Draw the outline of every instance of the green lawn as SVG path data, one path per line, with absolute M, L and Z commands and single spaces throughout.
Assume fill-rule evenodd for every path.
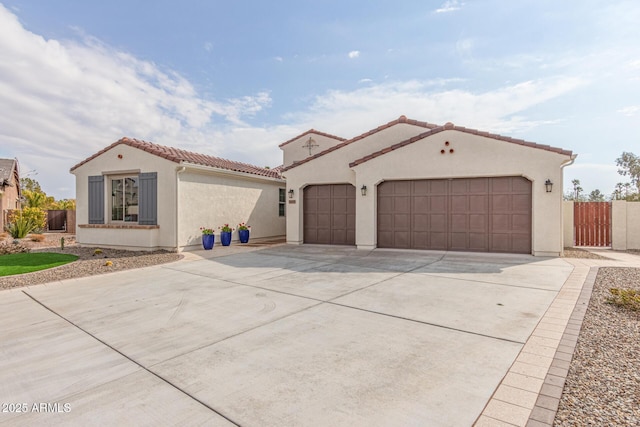
M 47 269 L 69 263 L 79 258 L 75 255 L 43 252 L 41 253 L 23 253 L 4 255 L 0 256 L 0 277 L 26 273 L 36 271 Z

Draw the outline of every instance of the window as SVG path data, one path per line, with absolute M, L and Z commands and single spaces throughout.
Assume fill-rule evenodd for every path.
M 139 205 L 138 198 L 139 193 L 138 188 L 138 176 L 129 176 L 127 177 L 111 178 L 111 221 L 138 222 Z
M 109 176 L 101 175 L 88 177 L 88 224 L 104 224 L 108 222 L 143 225 L 158 225 L 158 206 L 157 191 L 158 181 L 157 172 L 147 172 L 136 175 L 113 175 Z
M 279 191 L 279 216 L 281 217 L 285 216 L 286 197 L 285 190 L 284 188 L 280 188 Z

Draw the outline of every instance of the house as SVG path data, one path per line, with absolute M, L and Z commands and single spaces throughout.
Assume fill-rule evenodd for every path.
M 20 209 L 21 203 L 21 194 L 19 168 L 17 159 L 0 159 L 0 232 L 4 230 L 7 225 L 7 215 L 10 210 Z
M 123 138 L 74 166 L 69 170 L 76 176 L 76 240 L 81 245 L 143 250 L 165 249 L 178 251 L 202 247 L 200 227 L 217 228 L 228 222 L 232 227 L 241 222 L 251 225 L 251 239 L 285 235 L 285 184 L 278 169 L 269 169 L 129 138 Z
M 361 249 L 390 248 L 522 253 L 544 256 L 558 256 L 562 250 L 562 205 L 563 167 L 572 163 L 576 156 L 570 151 L 458 126 L 450 123 L 441 126 L 402 117 L 349 140 L 311 130 L 281 144 L 285 160 L 282 171 L 287 183 L 287 242 L 293 244 L 309 243 L 354 245 Z

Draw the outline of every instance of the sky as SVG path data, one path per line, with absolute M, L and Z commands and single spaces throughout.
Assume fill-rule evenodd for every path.
M 625 150 L 640 155 L 640 1 L 547 0 L 323 1 L 115 0 L 0 0 L 0 158 L 19 158 L 22 175 L 38 180 L 46 193 L 57 198 L 75 198 L 75 179 L 69 168 L 124 136 L 272 168 L 283 162 L 279 144 L 312 128 L 348 139 L 402 116 L 439 125 L 447 122 L 566 149 L 578 154 L 575 163 L 565 169 L 564 191 L 571 188 L 571 180 L 578 179 L 587 194 L 596 188 L 609 195 L 617 183 L 628 181 L 618 173 L 615 161 Z

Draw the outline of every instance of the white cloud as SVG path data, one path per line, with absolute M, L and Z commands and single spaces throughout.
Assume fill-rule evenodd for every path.
M 284 58 L 283 60 L 283 57 L 279 56 L 276 56 L 274 59 L 278 62 L 283 62 Z
M 456 0 L 448 0 L 439 7 L 439 8 L 434 11 L 434 13 L 447 13 L 459 10 L 464 6 L 464 3 L 460 3 Z
M 616 111 L 626 116 L 631 117 L 637 115 L 640 111 L 640 106 L 636 105 L 634 106 L 629 106 L 618 110 Z
M 460 89 L 444 89 L 438 81 L 416 81 L 396 82 L 372 85 L 351 91 L 342 91 L 334 90 L 317 97 L 309 110 L 287 116 L 290 121 L 306 124 L 300 128 L 313 127 L 320 130 L 346 137 L 351 137 L 394 119 L 403 114 L 408 117 L 437 124 L 443 124 L 450 121 L 458 125 L 506 134 L 512 134 L 526 131 L 535 127 L 557 121 L 557 117 L 547 120 L 535 121 L 516 115 L 532 107 L 562 95 L 587 83 L 578 78 L 558 77 L 553 79 L 528 81 L 481 93 L 476 93 Z
M 352 59 L 358 58 L 360 55 L 360 51 L 354 50 L 355 51 L 351 51 L 348 53 L 348 57 Z
M 372 79 L 368 78 L 363 78 L 358 81 L 358 83 L 363 84 L 372 83 L 373 81 Z
M 37 169 L 45 191 L 57 197 L 73 197 L 63 189 L 73 187 L 73 177 L 67 172 L 72 165 L 125 135 L 149 140 L 166 145 L 179 144 L 184 148 L 214 154 L 224 154 L 224 137 L 212 138 L 214 121 L 217 129 L 231 129 L 248 126 L 244 121 L 270 105 L 271 101 L 268 91 L 229 100 L 213 100 L 201 98 L 189 81 L 175 72 L 163 70 L 154 63 L 140 60 L 128 53 L 116 50 L 88 36 L 78 41 L 48 40 L 24 29 L 15 15 L 0 4 L 0 109 L 3 113 L 0 117 L 0 157 L 18 157 L 24 170 Z M 255 147 L 262 142 L 250 142 Z
M 212 52 L 214 47 L 213 43 L 211 42 L 206 42 L 204 45 L 204 47 L 205 51 L 210 52 Z

